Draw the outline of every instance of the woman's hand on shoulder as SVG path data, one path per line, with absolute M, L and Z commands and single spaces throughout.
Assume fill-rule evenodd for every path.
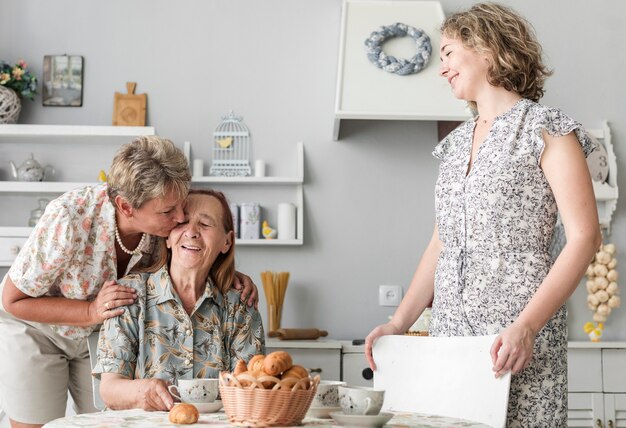
M 514 322 L 501 333 L 495 340 L 490 350 L 495 376 L 497 378 L 510 371 L 514 374 L 518 373 L 528 366 L 532 357 L 536 334 L 529 326 Z
M 372 351 L 373 346 L 377 338 L 386 335 L 391 335 L 400 334 L 399 330 L 396 326 L 391 323 L 387 323 L 378 326 L 371 331 L 368 335 L 365 340 L 365 355 L 371 369 L 376 371 L 376 366 L 373 358 Z
M 124 311 L 123 307 L 134 303 L 137 297 L 137 293 L 135 289 L 117 284 L 114 280 L 105 281 L 100 291 L 94 300 L 89 304 L 89 317 L 93 325 L 102 323 L 104 320 L 121 315 Z
M 235 289 L 241 291 L 241 301 L 246 303 L 249 306 L 254 306 L 255 309 L 258 309 L 258 289 L 250 277 L 240 272 L 236 271 L 233 286 Z

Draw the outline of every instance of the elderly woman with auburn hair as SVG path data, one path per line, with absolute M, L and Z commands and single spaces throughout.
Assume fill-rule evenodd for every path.
M 93 374 L 101 377 L 100 395 L 107 406 L 114 409 L 141 408 L 148 410 L 169 410 L 175 403 L 167 387 L 179 379 L 216 378 L 222 370 L 232 371 L 238 360 L 248 361 L 253 355 L 264 353 L 264 334 L 260 315 L 256 309 L 246 306 L 233 289 L 235 248 L 232 218 L 227 200 L 222 193 L 208 190 L 192 190 L 188 196 L 184 211 L 184 221 L 172 230 L 167 240 L 167 257 L 160 260 L 146 272 L 133 274 L 121 279 L 121 283 L 137 290 L 137 301 L 126 308 L 121 316 L 105 321 L 100 334 L 97 363 Z

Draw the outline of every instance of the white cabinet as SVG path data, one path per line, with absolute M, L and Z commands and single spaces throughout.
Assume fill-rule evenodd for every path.
M 569 385 L 568 426 L 573 427 L 583 427 L 606 428 L 626 427 L 626 343 L 619 342 L 605 343 L 570 342 L 568 352 L 568 381 Z
M 266 353 L 280 350 L 289 352 L 292 357 L 294 363 L 305 367 L 313 374 L 319 374 L 322 380 L 341 380 L 341 343 L 333 340 L 266 340 Z

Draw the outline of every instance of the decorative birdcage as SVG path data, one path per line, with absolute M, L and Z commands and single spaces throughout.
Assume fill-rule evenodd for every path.
M 251 169 L 249 160 L 250 150 L 250 137 L 248 128 L 242 121 L 242 117 L 235 116 L 232 110 L 227 116 L 222 117 L 222 122 L 218 125 L 213 134 L 214 141 L 213 150 L 213 159 L 210 171 L 210 175 L 219 176 L 246 176 L 251 174 Z

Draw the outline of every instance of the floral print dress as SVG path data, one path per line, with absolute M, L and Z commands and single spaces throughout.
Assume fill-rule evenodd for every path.
M 442 161 L 436 186 L 436 219 L 443 248 L 438 261 L 435 277 L 435 292 L 430 333 L 435 336 L 486 335 L 499 333 L 516 319 L 539 287 L 552 265 L 549 249 L 557 216 L 557 207 L 554 196 L 540 165 L 544 146 L 543 131 L 554 136 L 562 136 L 574 131 L 586 156 L 594 149 L 594 145 L 579 124 L 558 110 L 522 98 L 512 109 L 496 118 L 487 137 L 480 147 L 468 174 L 468 167 L 475 121 L 470 119 L 452 132 L 435 148 L 433 155 Z M 508 427 L 565 427 L 567 414 L 567 336 L 566 309 L 563 305 L 538 334 L 530 366 L 512 377 L 507 422 Z

